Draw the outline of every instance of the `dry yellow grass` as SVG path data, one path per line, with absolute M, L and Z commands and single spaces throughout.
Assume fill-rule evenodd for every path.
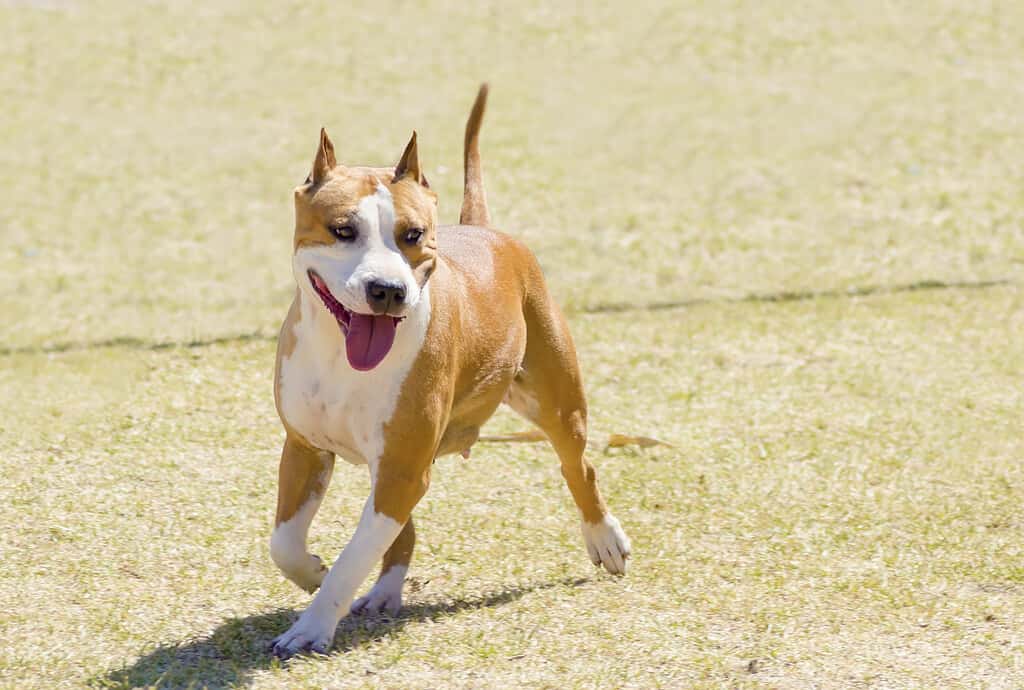
M 1024 396 L 1024 142 L 1024 9 L 1012 3 L 871 3 L 634 3 L 627 8 L 429 2 L 391 9 L 374 4 L 87 4 L 16 0 L 0 4 L 0 393 L 0 685 L 7 687 L 1018 687 L 1024 683 Z M 446 218 L 458 215 L 462 120 L 480 80 L 493 83 L 482 147 L 494 218 L 533 246 L 572 322 L 590 395 L 595 457 L 608 499 L 633 539 L 635 557 L 626 579 L 609 578 L 589 566 L 552 451 L 542 444 L 482 444 L 468 461 L 445 457 L 417 515 L 421 539 L 400 618 L 342 622 L 332 655 L 278 665 L 264 647 L 309 600 L 275 571 L 267 553 L 281 432 L 272 403 L 273 336 L 289 299 L 290 188 L 306 174 L 319 125 L 327 125 L 345 161 L 391 163 L 415 126 Z M 347 541 L 369 482 L 360 470 L 341 467 L 312 535 L 317 552 L 332 559 Z M 605 449 L 610 434 L 645 435 L 671 445 Z M 502 412 L 486 433 L 510 434 L 524 427 Z

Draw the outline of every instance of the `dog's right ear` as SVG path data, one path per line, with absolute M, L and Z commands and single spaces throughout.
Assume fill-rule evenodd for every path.
M 320 139 L 316 155 L 311 172 L 306 181 L 308 183 L 318 184 L 324 180 L 332 169 L 337 165 L 333 143 L 327 135 L 325 128 L 321 128 Z

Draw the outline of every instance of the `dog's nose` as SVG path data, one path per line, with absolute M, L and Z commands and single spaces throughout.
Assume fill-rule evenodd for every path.
M 399 282 L 376 280 L 368 282 L 366 288 L 367 302 L 375 314 L 384 314 L 394 307 L 403 305 L 406 294 L 405 284 Z

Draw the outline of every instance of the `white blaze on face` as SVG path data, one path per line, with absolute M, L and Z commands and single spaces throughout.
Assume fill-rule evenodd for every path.
M 357 238 L 350 242 L 337 241 L 333 244 L 300 248 L 293 257 L 293 271 L 296 283 L 312 297 L 317 298 L 308 278 L 308 272 L 311 268 L 324 280 L 331 293 L 347 309 L 360 315 L 374 312 L 366 300 L 366 285 L 373 281 L 397 282 L 405 285 L 407 310 L 414 309 L 420 297 L 420 290 L 409 263 L 395 242 L 395 214 L 392 196 L 384 185 L 378 184 L 374 194 L 362 198 L 355 213 L 346 222 L 356 230 Z

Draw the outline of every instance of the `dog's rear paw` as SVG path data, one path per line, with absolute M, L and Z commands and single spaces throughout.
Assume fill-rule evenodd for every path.
M 393 617 L 397 615 L 402 603 L 400 592 L 378 592 L 375 586 L 367 595 L 356 600 L 351 607 L 351 615 L 371 615 L 383 612 Z
M 631 549 L 630 542 L 617 519 L 608 512 L 600 523 L 590 523 L 583 521 L 582 530 L 587 550 L 591 560 L 596 565 L 602 565 L 610 573 L 623 576 L 627 570 Z
M 352 605 L 350 611 L 353 615 L 386 613 L 391 616 L 396 616 L 402 606 L 402 592 L 407 566 L 393 566 L 381 576 L 369 592 L 355 601 Z

